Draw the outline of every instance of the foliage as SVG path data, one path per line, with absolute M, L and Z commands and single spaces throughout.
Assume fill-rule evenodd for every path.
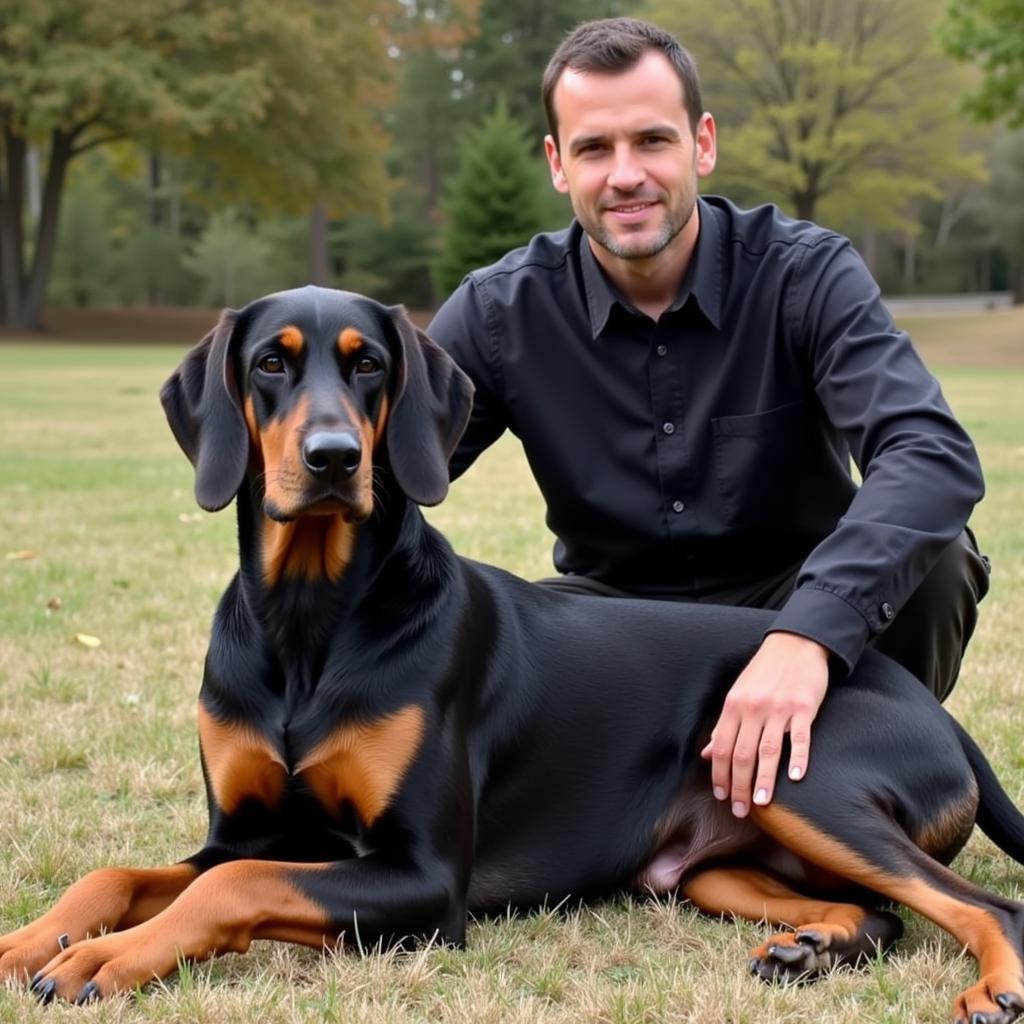
M 997 238 L 1006 252 L 1010 262 L 1011 284 L 1015 302 L 1024 304 L 1024 201 L 1024 130 L 1001 136 L 994 147 L 991 185 L 989 193 L 991 223 Z
M 992 120 L 1005 114 L 1014 126 L 1024 125 L 1024 0 L 950 0 L 941 34 L 947 50 L 959 59 L 979 62 L 982 72 L 982 83 L 966 96 L 966 105 L 973 115 L 982 120 Z
M 547 127 L 540 95 L 541 78 L 550 57 L 565 35 L 579 22 L 625 14 L 630 4 L 624 0 L 562 0 L 558 4 L 545 0 L 518 0 L 514 4 L 503 0 L 482 0 L 478 34 L 465 45 L 460 65 L 465 78 L 466 101 L 476 121 L 493 109 L 499 95 L 505 97 L 511 114 L 526 127 L 531 144 L 538 149 Z
M 36 322 L 49 279 L 68 162 L 83 152 L 124 137 L 172 150 L 198 149 L 220 168 L 219 180 L 228 183 L 235 200 L 243 196 L 280 208 L 297 209 L 328 196 L 336 210 L 370 207 L 381 199 L 380 137 L 372 114 L 386 63 L 376 0 L 341 0 L 312 4 L 299 0 L 214 0 L 200 5 L 144 0 L 125 5 L 113 0 L 68 3 L 64 0 L 0 0 L 0 152 L 8 171 L 0 180 L 0 322 L 32 327 Z M 33 144 L 48 154 L 43 204 L 32 247 L 24 245 L 26 196 L 21 171 L 26 151 Z M 32 250 L 32 264 L 25 265 L 26 248 Z
M 244 221 L 236 209 L 230 207 L 214 214 L 192 252 L 184 258 L 185 266 L 202 281 L 201 301 L 210 305 L 238 307 L 264 293 L 300 284 L 305 275 L 294 271 L 290 280 L 280 273 L 279 264 L 274 260 L 274 241 Z
M 422 196 L 407 188 L 395 194 L 391 214 L 385 221 L 369 214 L 349 218 L 335 234 L 336 248 L 343 266 L 342 287 L 371 295 L 382 302 L 403 304 L 412 309 L 425 309 L 433 305 L 435 297 L 430 269 L 436 257 L 436 228 L 422 213 Z
M 979 156 L 961 153 L 961 128 L 952 112 L 960 83 L 932 39 L 933 0 L 735 0 L 710 7 L 695 0 L 651 0 L 652 18 L 677 33 L 699 62 L 707 105 L 721 123 L 719 169 L 714 182 L 725 192 L 734 188 L 778 201 L 798 217 L 818 218 L 838 227 L 907 228 L 907 204 L 923 197 L 937 197 L 945 178 L 981 176 Z
M 524 127 L 511 117 L 503 100 L 499 100 L 493 113 L 465 137 L 460 150 L 459 168 L 453 182 L 446 209 L 449 218 L 442 239 L 442 250 L 437 266 L 439 284 L 445 293 L 453 290 L 467 272 L 493 262 L 515 247 L 525 244 L 542 226 L 536 166 L 528 155 Z
M 113 287 L 114 269 L 108 225 L 111 214 L 110 194 L 96 176 L 83 177 L 69 188 L 61 224 L 55 263 L 53 284 L 50 290 L 50 302 L 54 305 L 88 306 L 109 301 Z

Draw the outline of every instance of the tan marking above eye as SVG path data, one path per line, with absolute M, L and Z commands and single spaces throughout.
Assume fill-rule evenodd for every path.
M 424 731 L 424 711 L 420 706 L 410 705 L 373 723 L 347 724 L 341 726 L 298 763 L 294 773 L 300 774 L 320 801 L 334 811 L 346 800 L 352 804 L 362 821 L 369 827 L 387 808 L 420 748 Z
M 281 797 L 287 772 L 284 763 L 267 739 L 244 725 L 237 723 L 226 723 L 218 720 L 200 703 L 198 714 L 198 727 L 201 750 L 212 794 L 218 806 L 227 814 L 233 813 L 245 799 L 254 799 L 268 806 L 275 806 Z
M 353 355 L 361 349 L 364 344 L 364 340 L 357 328 L 347 327 L 340 332 L 338 339 L 338 347 L 342 356 L 347 357 Z
M 297 327 L 292 324 L 283 328 L 278 335 L 279 342 L 291 355 L 296 356 L 300 355 L 304 347 L 304 337 L 302 331 Z

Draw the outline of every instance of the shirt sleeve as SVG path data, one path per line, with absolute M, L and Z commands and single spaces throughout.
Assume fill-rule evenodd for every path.
M 824 644 L 852 670 L 868 641 L 881 634 L 930 571 L 948 544 L 958 536 L 985 490 L 979 461 L 971 440 L 953 416 L 934 377 L 925 368 L 905 332 L 898 330 L 881 300 L 879 288 L 848 240 L 828 235 L 819 245 L 808 248 L 787 297 L 787 325 L 809 364 L 816 393 L 831 423 L 844 433 L 863 482 L 836 529 L 813 549 L 801 567 L 794 593 L 778 614 L 770 629 L 798 633 Z
M 500 358 L 492 316 L 480 287 L 469 275 L 438 310 L 427 329 L 431 338 L 447 351 L 457 364 L 472 380 L 475 390 L 470 421 L 449 463 L 450 478 L 457 479 L 482 452 L 499 438 L 508 425 Z

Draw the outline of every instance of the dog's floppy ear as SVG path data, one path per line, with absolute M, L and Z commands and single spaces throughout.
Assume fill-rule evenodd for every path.
M 417 504 L 431 506 L 440 503 L 447 493 L 449 481 L 448 461 L 468 423 L 472 405 L 473 385 L 448 354 L 410 321 L 404 308 L 396 305 L 388 310 L 400 342 L 396 386 L 386 430 L 387 446 L 391 467 L 397 482 L 406 495 Z
M 180 446 L 195 467 L 195 496 L 199 505 L 210 512 L 224 507 L 235 497 L 243 481 L 248 460 L 249 440 L 240 402 L 233 364 L 233 340 L 238 324 L 238 311 L 225 310 L 216 326 L 188 354 L 183 362 L 161 388 L 160 398 L 171 429 Z

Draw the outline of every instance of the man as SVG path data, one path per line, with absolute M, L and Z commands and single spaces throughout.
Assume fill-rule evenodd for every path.
M 837 686 L 869 643 L 899 660 L 943 700 L 952 687 L 987 584 L 987 567 L 964 524 L 984 489 L 976 453 L 904 334 L 894 328 L 875 284 L 847 239 L 809 223 L 790 221 L 769 205 L 745 212 L 720 197 L 697 198 L 697 182 L 716 166 L 716 127 L 702 106 L 696 67 L 674 38 L 648 23 L 622 18 L 582 24 L 557 49 L 544 75 L 543 94 L 550 130 L 544 145 L 555 189 L 569 195 L 577 219 L 566 231 L 538 236 L 494 265 L 470 275 L 439 311 L 428 330 L 472 377 L 477 388 L 472 422 L 451 463 L 456 477 L 507 428 L 519 436 L 546 502 L 560 578 L 545 583 L 578 592 L 758 606 L 778 610 L 759 650 L 735 682 L 703 756 L 712 761 L 712 789 L 740 817 L 770 801 L 787 732 L 790 778 L 800 779 L 808 768 L 812 723 L 830 680 Z M 850 453 L 864 478 L 859 490 L 850 477 Z

